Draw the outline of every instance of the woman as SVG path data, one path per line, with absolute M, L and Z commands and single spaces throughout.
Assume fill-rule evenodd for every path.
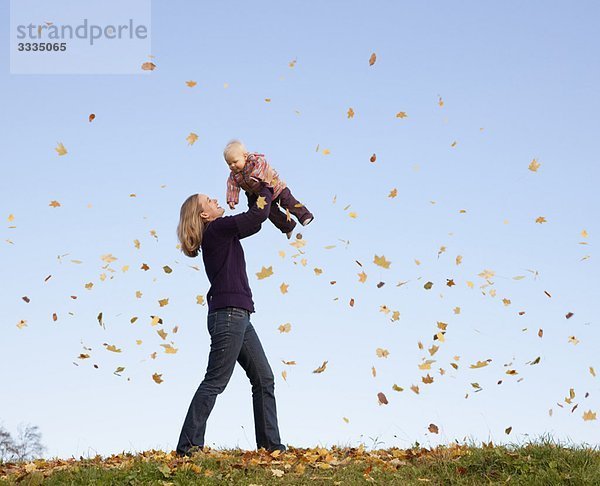
M 201 249 L 206 273 L 211 285 L 207 296 L 208 308 L 207 327 L 212 340 L 206 373 L 191 402 L 185 419 L 176 450 L 177 455 L 191 455 L 191 448 L 203 449 L 206 423 L 215 403 L 217 395 L 223 392 L 233 372 L 236 361 L 243 367 L 252 385 L 253 408 L 257 448 L 285 451 L 286 447 L 280 441 L 274 391 L 274 376 L 259 339 L 250 321 L 250 315 L 254 310 L 251 290 L 248 283 L 243 249 L 240 240 L 258 232 L 269 214 L 273 195 L 273 188 L 260 181 L 259 203 L 264 197 L 264 205 L 254 203 L 246 213 L 223 217 L 224 209 L 219 206 L 217 200 L 202 194 L 193 194 L 182 204 L 177 232 L 182 251 L 189 257 L 196 257 Z

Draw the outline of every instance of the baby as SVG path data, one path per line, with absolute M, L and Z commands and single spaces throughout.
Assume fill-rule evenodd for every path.
M 304 227 L 313 220 L 313 214 L 302 204 L 296 200 L 284 181 L 279 178 L 278 174 L 267 162 L 263 154 L 255 153 L 249 153 L 242 142 L 238 140 L 232 140 L 226 145 L 223 154 L 231 172 L 227 180 L 227 186 L 226 201 L 232 210 L 239 201 L 239 194 L 241 187 L 245 190 L 248 200 L 248 206 L 251 207 L 256 200 L 260 187 L 260 181 L 264 181 L 274 189 L 269 218 L 276 227 L 290 239 L 296 223 L 288 214 L 293 214 Z M 283 213 L 278 207 L 277 203 L 287 212 Z

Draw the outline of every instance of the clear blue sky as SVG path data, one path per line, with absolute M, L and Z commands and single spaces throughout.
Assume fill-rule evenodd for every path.
M 188 259 L 178 250 L 175 232 L 181 204 L 192 193 L 206 193 L 224 205 L 227 169 L 221 154 L 226 141 L 239 136 L 251 150 L 263 152 L 297 197 L 316 215 L 313 224 L 303 229 L 305 267 L 285 236 L 267 222 L 259 233 L 243 242 L 256 311 L 252 318 L 276 376 L 276 395 L 282 442 L 298 447 L 353 445 L 410 447 L 416 440 L 427 447 L 471 437 L 480 441 L 517 442 L 546 433 L 564 441 L 597 444 L 599 420 L 583 421 L 584 411 L 600 412 L 598 354 L 597 213 L 600 58 L 596 44 L 600 9 L 595 2 L 279 2 L 171 2 L 152 5 L 152 53 L 157 69 L 148 75 L 10 75 L 7 22 L 1 22 L 0 78 L 2 155 L 0 263 L 3 277 L 0 423 L 14 434 L 19 422 L 39 425 L 49 458 L 174 448 L 191 399 L 206 370 L 209 346 L 205 307 L 195 301 L 209 290 L 201 259 Z M 239 365 L 207 423 L 207 446 L 255 448 L 250 385 Z M 434 341 L 438 320 L 448 324 L 444 342 Z M 379 310 L 382 304 L 401 313 L 396 323 Z M 263 266 L 273 266 L 274 276 L 259 281 L 256 276 Z M 388 270 L 373 264 L 375 254 L 392 262 Z M 107 270 L 101 256 L 109 253 L 118 258 Z M 430 371 L 418 369 L 425 359 L 435 359 Z M 160 344 L 172 343 L 178 353 L 166 354 Z M 56 143 L 63 142 L 69 154 L 58 157 Z M 200 137 L 192 147 L 185 140 L 191 131 Z M 107 352 L 103 343 L 117 345 L 123 353 Z M 279 333 L 279 324 L 292 323 L 291 333 Z M 389 405 L 378 405 L 377 392 L 386 394 Z M 534 157 L 541 165 L 536 173 L 527 169 Z M 163 325 L 150 326 L 151 315 L 161 316 Z M 470 365 L 489 359 L 489 366 L 473 370 Z M 388 358 L 376 357 L 377 347 L 388 349 Z M 572 387 L 576 395 L 571 404 L 563 402 Z M 495 271 L 489 285 L 479 273 Z M 1 3 L 0 16 L 8 16 L 8 2 Z M 326 372 L 311 373 L 327 359 Z M 169 333 L 164 342 L 155 331 L 161 328 Z M 356 275 L 363 269 L 368 277 L 362 284 Z M 427 351 L 433 344 L 441 346 L 433 357 Z M 152 381 L 153 373 L 162 373 L 162 384 Z M 284 296 L 278 288 L 284 282 L 290 287 Z M 243 201 L 230 215 L 246 209 Z M 105 329 L 96 320 L 102 311 Z M 427 431 L 433 422 L 440 434 Z

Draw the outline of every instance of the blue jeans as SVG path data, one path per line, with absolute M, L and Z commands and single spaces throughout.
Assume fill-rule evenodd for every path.
M 190 404 L 179 439 L 176 452 L 181 455 L 186 454 L 192 446 L 203 447 L 207 420 L 214 406 L 217 395 L 223 392 L 230 379 L 237 361 L 245 371 L 252 386 L 252 392 L 255 430 L 257 448 L 264 448 L 270 450 L 285 448 L 280 442 L 274 391 L 274 376 L 257 334 L 250 321 L 250 311 L 235 307 L 226 307 L 209 312 L 207 319 L 207 325 L 211 340 L 210 351 L 206 373 Z

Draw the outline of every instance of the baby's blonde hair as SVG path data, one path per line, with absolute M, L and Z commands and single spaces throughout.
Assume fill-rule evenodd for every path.
M 223 153 L 223 155 L 226 161 L 229 160 L 231 153 L 237 150 L 242 150 L 240 151 L 245 152 L 247 151 L 245 146 L 243 142 L 242 141 L 237 139 L 232 139 L 234 140 L 229 141 L 225 147 Z

